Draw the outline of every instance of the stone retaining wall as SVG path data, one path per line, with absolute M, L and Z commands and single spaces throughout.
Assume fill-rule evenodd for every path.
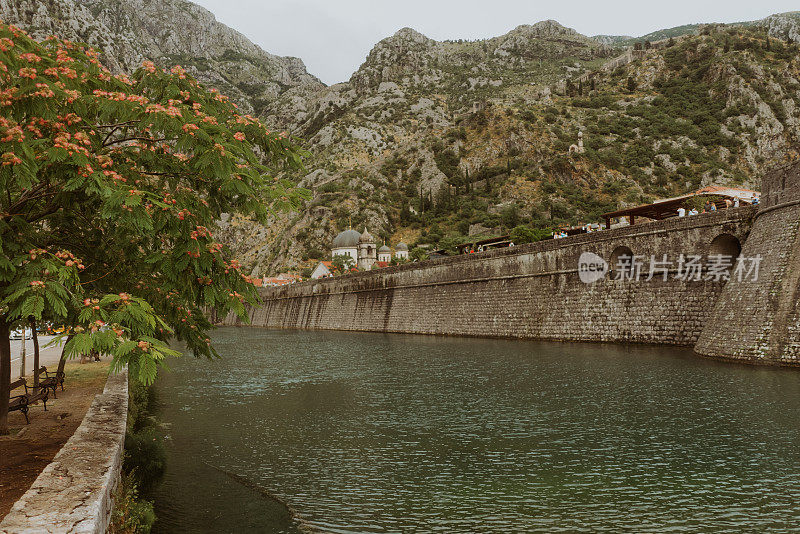
M 78 429 L 0 524 L 0 534 L 36 533 L 91 533 L 104 534 L 110 521 L 112 506 L 112 495 L 120 476 L 127 420 L 128 398 L 128 375 L 126 370 L 116 375 L 110 376 L 102 393 L 96 397 Z
M 643 224 L 472 255 L 458 256 L 294 285 L 260 290 L 263 306 L 250 311 L 253 326 L 523 338 L 574 341 L 638 342 L 692 346 L 697 341 L 722 289 L 724 282 L 675 280 L 617 281 L 608 278 L 587 286 L 579 280 L 578 259 L 582 252 L 593 252 L 613 264 L 614 255 L 622 246 L 644 258 L 667 256 L 675 261 L 680 254 L 711 254 L 711 242 L 720 235 L 727 234 L 745 243 L 756 208 L 743 208 Z M 239 324 L 234 316 L 228 316 L 224 324 Z

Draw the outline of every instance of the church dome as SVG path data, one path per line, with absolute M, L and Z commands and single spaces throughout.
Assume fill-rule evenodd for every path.
M 349 229 L 342 232 L 335 237 L 332 244 L 334 249 L 341 248 L 353 248 L 358 246 L 361 234 L 355 230 Z
M 377 252 L 380 253 L 391 253 L 391 249 L 387 246 L 385 244 L 379 248 Z
M 401 242 L 396 246 L 396 250 L 401 251 L 408 251 L 408 247 L 405 243 Z
M 365 226 L 364 232 L 360 235 L 359 243 L 366 244 L 374 244 L 374 238 L 367 230 Z

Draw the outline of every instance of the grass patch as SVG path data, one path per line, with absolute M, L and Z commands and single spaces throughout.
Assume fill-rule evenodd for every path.
M 89 387 L 104 384 L 108 377 L 110 364 L 110 360 L 82 364 L 75 362 L 70 362 L 65 365 L 65 384 L 74 387 Z M 55 370 L 55 366 L 53 369 L 47 369 L 51 372 Z

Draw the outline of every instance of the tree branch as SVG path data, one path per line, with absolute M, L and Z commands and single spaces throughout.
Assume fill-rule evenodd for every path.
M 143 137 L 131 137 L 129 138 L 125 138 L 113 141 L 103 145 L 104 148 L 116 144 L 124 142 L 133 141 L 142 141 L 148 143 L 156 143 L 166 141 L 173 141 L 178 138 L 169 139 L 167 138 L 155 139 Z

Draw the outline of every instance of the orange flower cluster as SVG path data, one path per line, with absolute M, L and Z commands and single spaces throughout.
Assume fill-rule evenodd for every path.
M 20 58 L 31 63 L 38 63 L 42 61 L 42 58 L 37 55 L 34 53 L 24 53 L 19 55 Z
M 181 117 L 182 115 L 180 109 L 172 105 L 164 106 L 160 104 L 151 104 L 146 107 L 145 113 L 164 113 L 169 116 L 176 117 Z
M 35 260 L 38 256 L 47 252 L 47 250 L 34 248 L 29 251 L 29 256 L 31 260 Z
M 104 170 L 103 173 L 105 176 L 111 178 L 113 182 L 120 182 L 124 183 L 128 181 L 127 180 L 119 174 L 114 171 L 110 170 Z
M 37 91 L 33 92 L 31 96 L 37 96 L 45 98 L 54 98 L 55 94 L 50 87 L 50 86 L 45 83 L 37 83 L 36 85 Z
M 73 155 L 75 153 L 79 153 L 89 157 L 89 151 L 83 146 L 79 144 L 71 142 L 71 139 L 74 139 L 80 143 L 91 144 L 87 136 L 81 132 L 77 132 L 74 136 L 68 132 L 61 132 L 54 137 L 54 146 L 65 149 L 69 155 Z M 79 134 L 83 137 L 78 138 Z
M 76 123 L 82 122 L 82 118 L 77 115 L 73 113 L 69 113 L 63 116 L 58 116 L 58 119 L 69 125 L 78 124 Z
M 65 266 L 69 267 L 76 266 L 79 270 L 83 270 L 85 267 L 80 259 L 75 256 L 70 252 L 66 250 L 61 250 L 57 252 L 56 251 L 55 256 L 65 262 Z
M 114 76 L 114 78 L 115 78 L 126 85 L 131 86 L 133 85 L 133 83 L 129 78 L 127 74 L 119 74 Z
M 11 87 L 4 90 L 0 90 L 0 106 L 9 106 L 13 103 L 15 94 L 19 90 L 15 87 Z
M 145 61 L 142 63 L 142 67 L 148 72 L 152 74 L 156 72 L 156 68 L 155 64 L 151 61 Z
M 26 138 L 20 125 L 14 125 L 9 121 L 5 119 L 0 119 L 0 128 L 5 127 L 6 129 L 2 138 L 0 138 L 0 141 L 5 142 L 21 142 Z
M 2 166 L 18 165 L 22 163 L 22 160 L 12 152 L 6 152 L 0 157 L 0 161 L 2 161 Z
M 170 71 L 171 73 L 176 75 L 181 79 L 185 79 L 186 77 L 186 71 L 180 66 L 177 65 L 172 67 Z
M 238 271 L 240 269 L 240 265 L 238 261 L 234 259 L 229 262 L 230 263 L 225 263 L 225 273 L 228 274 L 230 270 Z
M 192 232 L 190 236 L 192 240 L 196 240 L 199 238 L 211 238 L 211 233 L 207 228 L 203 226 L 196 226 L 196 230 Z
M 57 63 L 63 64 L 68 63 L 73 63 L 74 59 L 70 56 L 68 52 L 62 48 L 59 48 L 56 53 L 56 59 Z

